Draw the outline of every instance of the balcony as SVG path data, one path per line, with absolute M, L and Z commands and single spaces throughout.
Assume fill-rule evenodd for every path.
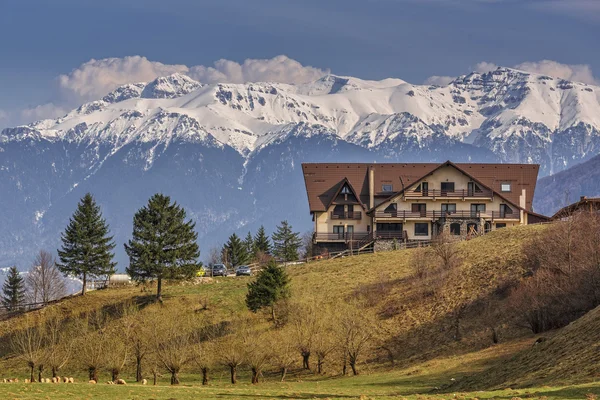
M 366 239 L 370 237 L 370 232 L 347 232 L 343 233 L 314 233 L 314 240 L 318 242 L 327 242 L 344 241 L 342 242 L 351 241 L 361 241 Z
M 405 240 L 404 231 L 376 231 L 373 235 L 375 239 L 390 239 Z
M 404 193 L 405 198 L 435 198 L 439 197 L 446 198 L 493 198 L 493 192 L 487 189 L 473 190 L 464 189 L 451 191 L 429 189 L 427 190 L 418 191 L 412 190 Z
M 331 219 L 340 220 L 361 220 L 362 218 L 362 212 L 345 212 L 341 213 L 331 212 Z
M 393 219 L 429 219 L 452 218 L 481 218 L 495 220 L 520 220 L 520 213 L 514 212 L 490 211 L 473 211 L 465 210 L 452 212 L 440 211 L 436 210 L 432 211 L 421 211 L 400 210 L 391 212 L 379 211 L 375 211 L 375 219 L 384 219 L 388 218 Z

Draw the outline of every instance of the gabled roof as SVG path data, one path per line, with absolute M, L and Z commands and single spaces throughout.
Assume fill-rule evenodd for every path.
M 552 220 L 560 219 L 569 216 L 577 211 L 595 211 L 600 210 L 600 198 L 589 198 L 584 196 L 579 201 L 562 208 L 551 217 Z
M 330 200 L 326 207 L 327 210 L 334 202 L 336 198 L 337 198 L 344 186 L 348 186 L 352 193 L 355 197 L 362 208 L 366 210 L 367 207 L 364 204 L 347 178 L 344 178 L 342 182 L 338 185 L 338 188 L 333 196 L 331 196 Z
M 370 212 L 384 205 L 394 199 L 400 195 L 405 191 L 420 183 L 440 169 L 444 167 L 450 166 L 454 168 L 463 174 L 468 177 L 474 182 L 485 189 L 492 191 L 494 195 L 499 197 L 508 203 L 519 209 L 521 209 L 518 201 L 516 202 L 509 200 L 501 194 L 489 187 L 485 184 L 480 181 L 475 177 L 465 171 L 457 165 L 450 161 L 446 161 L 435 168 L 402 190 L 394 194 L 387 199 L 383 202 L 372 208 L 367 211 Z
M 382 164 L 354 163 L 306 163 L 302 166 L 309 203 L 310 212 L 326 211 L 339 186 L 340 182 L 346 178 L 355 191 L 360 202 L 364 204 L 369 204 L 369 195 L 368 172 L 370 167 L 375 170 L 375 196 L 380 199 L 395 196 L 402 188 L 402 182 L 407 187 L 447 163 L 386 163 Z M 539 165 L 531 164 L 487 164 L 451 163 L 456 167 L 482 185 L 499 194 L 502 182 L 510 182 L 513 189 L 511 193 L 502 193 L 501 197 L 513 204 L 519 204 L 519 199 L 522 189 L 526 189 L 526 209 L 531 209 L 539 169 Z M 395 193 L 382 192 L 383 184 L 391 184 Z

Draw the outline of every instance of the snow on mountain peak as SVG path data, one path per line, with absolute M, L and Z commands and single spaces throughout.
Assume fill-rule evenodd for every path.
M 371 148 L 393 141 L 412 140 L 418 143 L 437 135 L 491 149 L 511 157 L 507 144 L 515 140 L 535 141 L 547 147 L 556 133 L 586 125 L 585 135 L 596 135 L 600 128 L 600 88 L 501 67 L 486 73 L 473 73 L 459 77 L 445 87 L 414 85 L 398 79 L 372 81 L 343 76 L 328 75 L 310 83 L 295 85 L 276 83 L 218 84 L 204 85 L 180 73 L 158 78 L 151 82 L 123 85 L 99 100 L 85 104 L 62 118 L 37 122 L 24 127 L 8 129 L 3 132 L 4 140 L 21 140 L 25 138 L 40 140 L 64 140 L 89 143 L 101 141 L 115 146 L 114 152 L 123 145 L 135 141 L 150 142 L 154 140 L 167 143 L 174 138 L 192 141 L 199 140 L 233 148 L 245 156 L 288 133 L 301 123 L 303 133 L 316 129 L 361 146 Z
M 141 94 L 141 98 L 164 99 L 171 99 L 185 95 L 197 89 L 202 86 L 200 83 L 185 75 L 178 73 L 174 73 L 174 74 L 162 77 L 159 77 L 146 85 Z

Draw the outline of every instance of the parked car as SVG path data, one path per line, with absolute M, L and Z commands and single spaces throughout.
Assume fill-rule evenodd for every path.
M 228 274 L 227 268 L 222 264 L 215 264 L 212 268 L 212 276 L 227 276 Z
M 252 274 L 250 267 L 246 266 L 240 266 L 236 268 L 236 276 L 251 276 Z

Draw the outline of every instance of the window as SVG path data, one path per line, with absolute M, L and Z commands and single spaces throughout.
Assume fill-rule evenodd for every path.
M 429 236 L 429 232 L 428 230 L 429 224 L 427 223 L 415 223 L 415 230 L 414 232 L 415 236 Z
M 441 210 L 443 214 L 449 214 L 456 213 L 456 204 L 442 204 L 441 206 Z
M 350 188 L 346 185 L 345 184 L 341 191 L 342 194 L 351 194 Z
M 414 213 L 418 213 L 421 215 L 419 216 L 425 217 L 426 215 L 426 204 L 422 203 L 415 203 L 411 205 L 411 211 Z
M 382 187 L 382 191 L 385 192 L 392 192 L 393 190 L 393 185 L 389 184 L 383 184 Z
M 484 204 L 471 204 L 471 216 L 473 217 L 477 217 L 481 216 L 479 214 L 486 211 L 486 205 Z
M 395 203 L 391 203 L 385 208 L 384 212 L 387 213 L 395 213 L 397 210 L 397 204 Z
M 401 223 L 378 223 L 377 226 L 377 231 L 380 232 L 391 232 L 389 231 L 397 232 L 401 232 L 403 229 L 403 224 Z
M 511 192 L 511 183 L 506 183 L 506 182 L 501 184 L 501 191 L 504 192 Z
M 470 196 L 472 197 L 477 195 L 478 194 L 482 193 L 482 189 L 474 182 L 468 182 L 467 186 L 468 196 Z
M 507 224 L 506 226 L 506 223 L 496 223 L 496 229 L 506 228 Z
M 349 236 L 351 236 L 354 232 L 354 227 L 353 225 L 349 225 L 346 227 L 346 231 Z
M 344 226 L 342 225 L 340 226 L 335 226 L 333 227 L 333 231 L 334 235 L 337 234 L 338 238 L 343 239 L 344 237 Z
M 505 204 L 501 204 L 500 207 L 500 218 L 505 218 L 508 216 L 506 215 L 511 216 L 513 212 L 513 211 L 509 206 Z
M 344 218 L 345 214 L 343 205 L 337 205 L 334 207 L 333 214 L 333 218 Z
M 461 225 L 458 223 L 452 223 L 450 226 L 450 231 L 451 235 L 460 235 L 461 233 Z
M 454 192 L 455 190 L 455 183 L 453 182 L 442 182 L 441 185 L 442 196 L 450 192 Z

